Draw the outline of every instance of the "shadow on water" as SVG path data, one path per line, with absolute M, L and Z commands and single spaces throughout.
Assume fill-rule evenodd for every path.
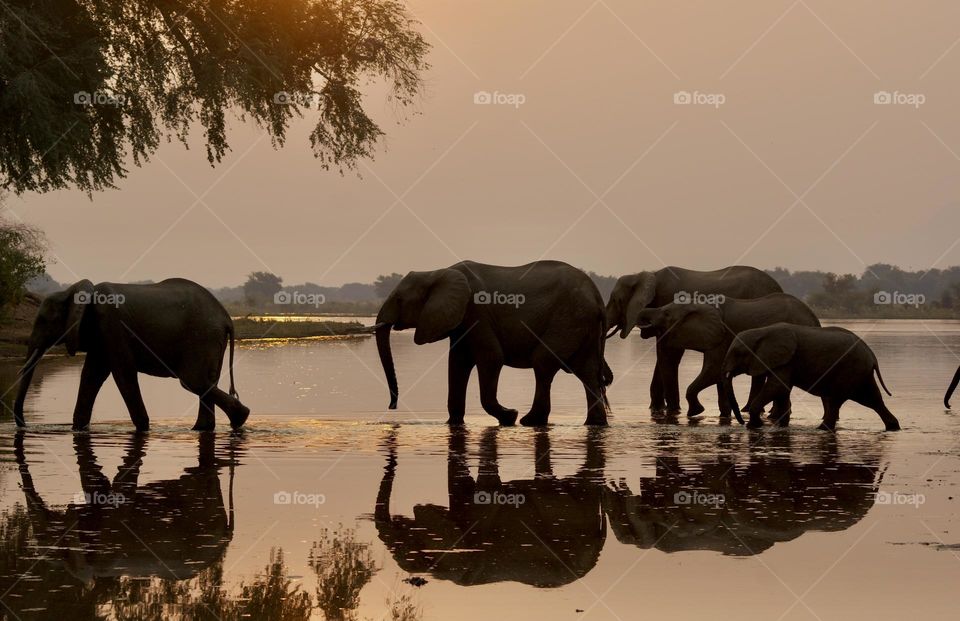
M 607 522 L 619 543 L 671 553 L 698 549 L 730 555 L 753 555 L 812 531 L 843 531 L 860 521 L 872 507 L 882 478 L 880 440 L 876 435 L 856 440 L 863 455 L 843 457 L 834 434 L 813 434 L 797 440 L 785 431 L 753 435 L 745 449 L 728 434 L 715 436 L 710 447 L 676 442 L 666 435 L 656 447 L 655 476 L 641 478 L 634 492 L 625 480 L 606 481 L 608 429 L 590 429 L 585 435 L 582 465 L 571 477 L 557 477 L 552 473 L 550 431 L 536 432 L 532 478 L 503 482 L 498 473 L 498 427 L 483 431 L 479 441 L 479 472 L 475 480 L 468 471 L 467 432 L 461 427 L 449 431 L 447 458 L 448 506 L 416 504 L 412 517 L 390 514 L 390 501 L 398 469 L 396 429 L 389 432 L 381 446 L 387 461 L 379 488 L 373 518 L 379 535 L 400 568 L 467 586 L 510 581 L 541 587 L 558 587 L 582 578 L 595 567 L 606 539 Z

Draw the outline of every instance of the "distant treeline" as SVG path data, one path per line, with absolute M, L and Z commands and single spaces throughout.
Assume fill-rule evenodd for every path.
M 860 275 L 803 270 L 793 271 L 782 268 L 766 270 L 787 292 L 807 302 L 823 317 L 895 317 L 960 318 L 960 266 L 922 271 L 906 271 L 888 264 L 869 265 Z M 243 285 L 210 290 L 235 315 L 271 313 L 284 314 L 320 313 L 327 314 L 375 314 L 380 304 L 403 276 L 397 273 L 379 276 L 374 283 L 348 283 L 338 287 L 324 286 L 310 282 L 297 285 L 286 285 L 279 276 L 265 272 L 251 273 Z M 28 289 L 42 295 L 66 287 L 45 274 L 28 283 Z M 607 276 L 588 271 L 604 298 L 608 298 L 618 276 Z

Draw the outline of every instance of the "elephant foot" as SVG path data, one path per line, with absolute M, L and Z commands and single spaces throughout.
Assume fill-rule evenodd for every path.
M 828 421 L 822 421 L 818 427 L 817 428 L 818 430 L 825 431 L 831 431 L 831 432 L 835 431 L 835 426 L 831 426 L 826 422 Z
M 664 410 L 664 414 L 671 416 L 677 416 L 682 413 L 682 409 L 678 406 L 669 406 Z
M 764 426 L 764 422 L 761 416 L 755 413 L 751 413 L 750 417 L 745 426 L 749 429 L 759 429 Z
M 232 413 L 228 415 L 232 429 L 238 429 L 244 425 L 250 414 L 250 409 L 239 403 Z
M 597 415 L 588 414 L 588 415 L 583 425 L 594 426 L 607 426 L 608 424 L 607 418 L 605 414 L 595 414 Z
M 204 432 L 213 431 L 215 430 L 215 425 L 209 424 L 202 424 L 198 422 L 192 427 L 192 431 Z
M 500 414 L 495 415 L 501 426 L 514 426 L 518 416 L 518 410 L 503 408 Z
M 687 417 L 691 418 L 699 416 L 705 412 L 705 408 L 702 404 L 698 403 L 690 406 L 687 412 Z
M 889 432 L 900 431 L 901 427 L 898 421 L 893 421 L 885 425 L 885 430 Z
M 528 427 L 533 427 L 544 426 L 548 424 L 548 415 L 542 413 L 531 411 L 520 419 L 520 425 Z
M 451 415 L 446 422 L 450 426 L 460 426 L 464 425 L 464 416 L 455 417 Z

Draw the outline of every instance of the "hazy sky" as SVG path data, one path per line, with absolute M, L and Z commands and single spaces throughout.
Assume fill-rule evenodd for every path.
M 239 284 L 250 270 L 273 270 L 288 283 L 370 281 L 381 273 L 440 267 L 462 259 L 513 265 L 550 257 L 603 273 L 619 274 L 671 264 L 710 269 L 734 263 L 860 272 L 865 264 L 882 261 L 919 269 L 960 263 L 960 43 L 960 2 L 765 0 L 737 2 L 653 0 L 409 0 L 432 49 L 426 92 L 416 115 L 403 123 L 377 86 L 370 88 L 369 104 L 389 135 L 376 159 L 360 166 L 361 177 L 322 172 L 308 149 L 307 126 L 291 131 L 286 148 L 275 152 L 261 130 L 234 122 L 231 156 L 211 170 L 199 140 L 189 152 L 178 144 L 166 146 L 143 169 L 133 169 L 120 188 L 88 199 L 78 191 L 16 197 L 9 204 L 22 217 L 45 228 L 58 260 L 49 269 L 56 279 L 135 280 L 184 276 L 212 286 Z M 524 95 L 523 105 L 476 105 L 477 91 Z M 897 104 L 875 105 L 878 91 L 898 92 Z M 679 91 L 697 93 L 700 103 L 675 104 Z

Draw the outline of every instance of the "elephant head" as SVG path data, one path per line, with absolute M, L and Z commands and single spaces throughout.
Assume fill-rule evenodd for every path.
M 739 410 L 733 386 L 733 378 L 745 373 L 753 377 L 761 376 L 789 363 L 795 354 L 798 346 L 797 336 L 791 330 L 772 330 L 768 328 L 761 328 L 743 331 L 735 337 L 725 357 L 722 369 L 723 386 L 735 411 Z
M 680 348 L 700 350 L 709 349 L 722 345 L 728 333 L 723 324 L 722 313 L 718 307 L 702 304 L 689 304 L 671 303 L 658 308 L 646 308 L 639 313 L 637 325 L 641 328 L 643 338 L 666 338 L 672 345 Z
M 632 329 L 637 323 L 640 312 L 652 302 L 656 294 L 657 280 L 655 274 L 650 272 L 643 272 L 620 277 L 613 289 L 606 307 L 606 322 L 609 330 L 608 337 L 613 335 L 619 328 L 620 337 L 625 339 Z
M 389 408 L 396 409 L 399 391 L 390 345 L 390 330 L 416 329 L 414 340 L 418 345 L 437 341 L 446 337 L 461 324 L 471 299 L 471 291 L 466 276 L 457 270 L 446 268 L 427 272 L 410 272 L 402 279 L 383 304 L 377 316 L 375 331 L 378 350 L 391 396 Z
M 55 293 L 46 297 L 41 304 L 28 341 L 28 350 L 25 362 L 19 373 L 20 382 L 14 408 L 15 421 L 18 426 L 24 427 L 23 407 L 26 395 L 33 377 L 34 370 L 45 352 L 56 345 L 64 344 L 70 356 L 84 349 L 82 334 L 82 321 L 86 310 L 91 303 L 94 292 L 94 285 L 88 280 L 81 280 L 64 291 Z

